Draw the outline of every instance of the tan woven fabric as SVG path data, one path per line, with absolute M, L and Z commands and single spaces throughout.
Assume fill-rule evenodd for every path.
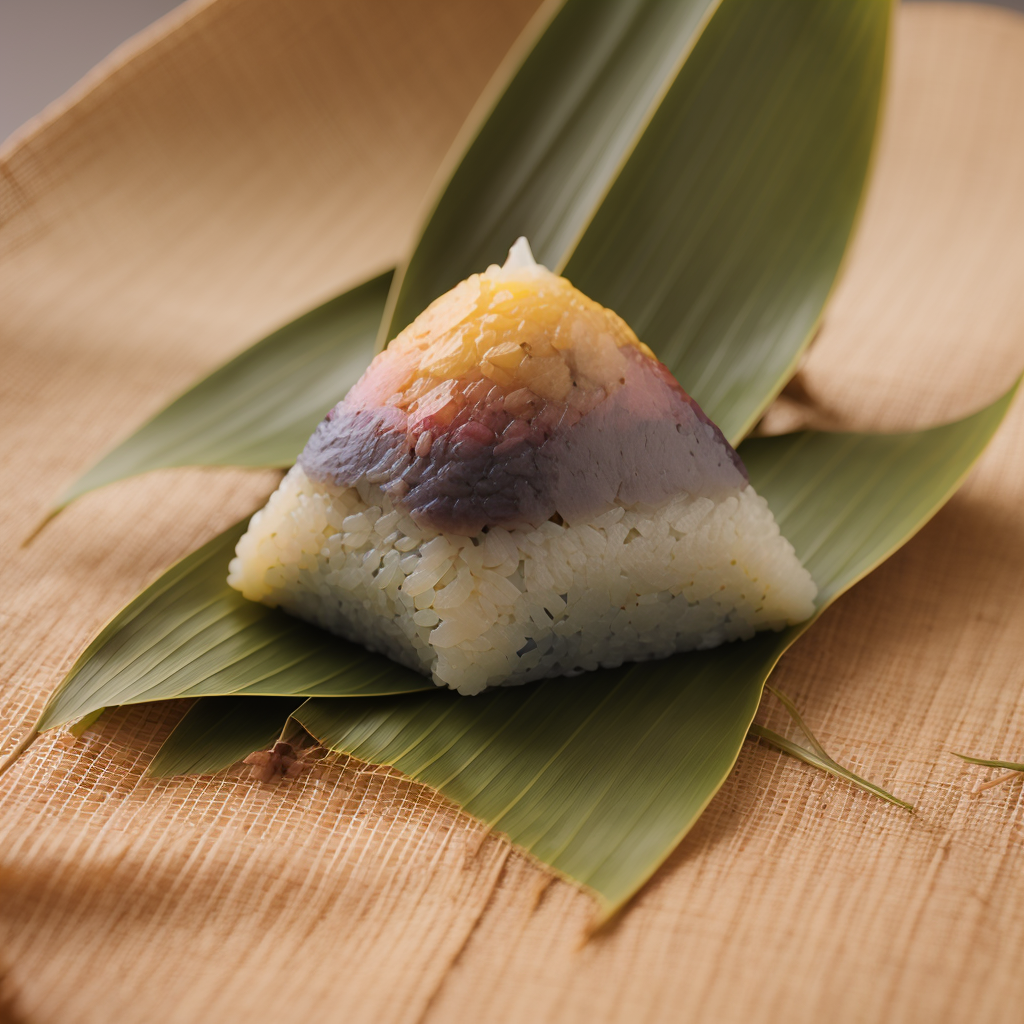
M 989 773 L 960 764 L 947 751 L 1024 758 L 1024 401 L 1018 403 L 961 494 L 899 554 L 841 601 L 782 662 L 777 677 L 834 755 L 919 806 L 913 817 L 764 748 L 747 744 L 734 773 L 689 837 L 616 925 L 584 944 L 592 904 L 429 792 L 380 769 L 342 763 L 288 787 L 256 787 L 234 771 L 213 779 L 148 781 L 140 773 L 180 712 L 166 705 L 119 711 L 72 749 L 46 736 L 0 784 L 0 1016 L 40 1024 L 285 1020 L 368 1022 L 1019 1021 L 1024 998 L 1024 822 L 1020 779 L 972 798 L 969 787 Z M 474 99 L 534 7 L 532 0 L 347 0 L 218 0 L 179 11 L 8 150 L 0 167 L 0 517 L 0 753 L 30 724 L 48 692 L 105 619 L 172 561 L 260 502 L 274 474 L 191 470 L 156 474 L 86 496 L 25 549 L 17 547 L 55 492 L 200 372 L 324 296 L 394 261 L 408 243 L 431 177 Z M 889 111 L 860 235 L 800 382 L 770 415 L 770 429 L 805 421 L 888 430 L 952 419 L 993 399 L 1024 366 L 1024 19 L 1003 11 L 943 4 L 906 6 L 899 14 Z M 785 719 L 768 707 L 761 718 L 781 729 Z

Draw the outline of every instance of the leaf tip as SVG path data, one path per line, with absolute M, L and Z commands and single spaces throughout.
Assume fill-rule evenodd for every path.
M 585 928 L 582 937 L 581 946 L 584 945 L 596 936 L 608 933 L 619 919 L 620 913 L 625 904 L 626 900 L 613 901 L 594 889 L 586 887 L 588 893 L 596 902 L 596 908 Z
M 43 530 L 66 506 L 68 502 L 61 502 L 50 508 L 43 518 L 36 524 L 25 538 L 21 542 L 20 547 L 24 549 L 28 547 L 31 543 Z
M 5 760 L 0 765 L 0 776 L 3 776 L 21 757 L 40 735 L 40 730 L 34 727 L 15 747 Z

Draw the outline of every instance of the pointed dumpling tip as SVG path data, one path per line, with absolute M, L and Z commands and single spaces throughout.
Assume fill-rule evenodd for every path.
M 533 254 L 529 242 L 525 236 L 520 236 L 511 247 L 502 270 L 541 269 Z

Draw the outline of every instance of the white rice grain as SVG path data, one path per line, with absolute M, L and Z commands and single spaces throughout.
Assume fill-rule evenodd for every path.
M 254 515 L 230 565 L 229 583 L 248 598 L 281 608 L 431 676 L 436 683 L 465 693 L 659 657 L 678 651 L 707 648 L 800 621 L 812 614 L 816 586 L 781 533 L 765 501 L 750 488 L 719 502 L 681 495 L 662 508 L 615 508 L 584 524 L 543 523 L 538 529 L 490 529 L 473 540 L 423 531 L 377 488 L 362 480 L 357 488 L 339 489 L 312 483 L 297 466 L 290 471 L 265 508 Z

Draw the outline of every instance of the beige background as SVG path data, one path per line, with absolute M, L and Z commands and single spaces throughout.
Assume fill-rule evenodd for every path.
M 959 764 L 948 750 L 1024 757 L 1024 404 L 1018 403 L 960 495 L 898 555 L 842 599 L 784 660 L 776 677 L 835 756 L 919 805 L 913 817 L 762 747 L 747 744 L 736 769 L 693 832 L 612 929 L 584 943 L 592 903 L 431 794 L 382 770 L 342 763 L 290 787 L 255 787 L 234 771 L 212 779 L 145 781 L 140 772 L 179 711 L 159 705 L 118 712 L 71 750 L 46 736 L 0 784 L 0 1020 L 59 1022 L 303 1019 L 362 1021 L 1019 1021 L 1024 997 L 1024 862 L 1020 780 L 971 798 L 970 786 L 988 773 Z M 170 563 L 263 500 L 275 475 L 195 470 L 158 473 L 84 497 L 25 550 L 18 546 L 56 491 L 198 374 L 313 303 L 398 258 L 408 244 L 432 176 L 481 87 L 531 12 L 534 0 L 491 2 L 217 0 L 187 5 L 0 155 L 0 579 L 0 753 L 25 730 L 49 691 L 104 620 Z M 802 378 L 813 405 L 785 398 L 770 422 L 896 429 L 949 420 L 991 401 L 1024 365 L 1024 18 L 997 9 L 922 4 L 902 8 L 897 22 L 891 99 L 860 234 Z
M 0 142 L 56 98 L 127 38 L 177 6 L 178 0 L 5 0 L 0 6 Z M 969 0 L 997 5 L 1024 12 L 1024 0 Z

